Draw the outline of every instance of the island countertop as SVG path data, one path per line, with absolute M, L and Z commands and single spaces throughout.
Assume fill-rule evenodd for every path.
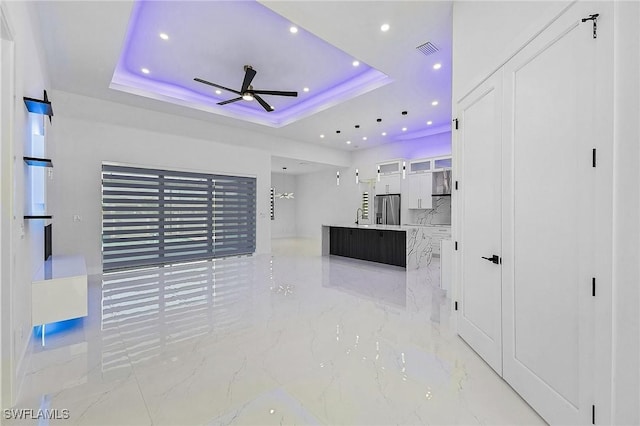
M 412 230 L 416 228 L 433 227 L 443 227 L 450 228 L 452 225 L 424 224 L 425 225 L 419 224 L 391 225 L 375 224 L 360 224 L 358 225 L 354 223 L 348 224 L 342 223 L 337 224 L 324 224 L 321 226 L 328 227 L 337 227 L 359 229 L 387 230 L 396 231 L 403 231 Z

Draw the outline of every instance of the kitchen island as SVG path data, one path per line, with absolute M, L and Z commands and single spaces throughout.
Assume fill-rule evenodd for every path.
M 435 238 L 429 227 L 404 225 L 359 225 L 354 224 L 350 225 L 322 225 L 322 255 L 335 255 L 393 265 L 411 269 L 423 268 L 430 264 L 434 253 L 439 247 L 440 240 Z

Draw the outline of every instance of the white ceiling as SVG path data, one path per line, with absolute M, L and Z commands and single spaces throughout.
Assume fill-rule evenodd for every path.
M 271 161 L 271 168 L 273 173 L 283 173 L 287 175 L 298 175 L 317 172 L 330 168 L 336 170 L 340 170 L 336 166 L 320 163 L 277 156 L 272 156 Z M 286 166 L 286 170 L 282 169 Z
M 110 87 L 119 90 L 273 127 L 281 127 L 391 82 L 389 77 L 360 61 L 353 67 L 355 58 L 309 32 L 295 26 L 287 19 L 255 1 L 163 2 L 135 2 L 120 57 Z M 267 112 L 258 102 L 240 100 L 223 106 L 219 102 L 238 98 L 246 64 L 257 73 L 251 84 L 255 90 L 285 90 L 299 93 L 298 97 L 284 97 L 266 94 L 260 97 L 276 110 Z M 215 87 L 194 81 L 195 77 L 230 89 L 217 92 Z M 289 30 L 296 27 L 295 34 Z
M 234 118 L 118 91 L 109 88 L 117 64 L 120 58 L 134 2 L 128 1 L 109 1 L 73 2 L 45 1 L 35 4 L 53 88 L 79 94 L 236 127 L 246 128 L 263 133 L 344 150 L 355 150 L 418 136 L 451 125 L 451 2 L 419 1 L 266 1 L 260 2 L 303 30 L 312 33 L 348 55 L 361 61 L 389 76 L 392 82 L 282 127 L 274 128 Z M 242 17 L 228 17 L 227 37 L 207 35 L 207 29 L 190 21 L 188 16 L 178 16 L 181 41 L 199 46 L 200 55 L 179 59 L 186 74 L 196 76 L 233 88 L 240 85 L 243 64 L 251 64 L 258 70 L 255 87 L 273 90 L 298 90 L 301 83 L 300 75 L 313 75 L 314 68 L 319 71 L 316 80 L 320 81 L 326 71 L 310 58 L 299 61 L 297 57 L 283 58 L 279 45 L 268 32 L 256 42 L 264 52 L 260 58 L 245 56 L 247 42 L 232 36 L 234 31 L 242 30 Z M 225 71 L 213 76 L 205 68 L 202 55 L 215 52 L 216 64 Z M 429 56 L 424 55 L 415 48 L 428 41 L 434 43 L 441 51 Z M 175 60 L 173 54 L 157 57 L 152 67 L 159 69 Z M 201 6 L 211 8 L 212 2 L 189 2 L 191 9 Z M 276 74 L 267 59 L 271 56 L 278 57 Z M 382 23 L 388 23 L 392 28 L 385 34 L 379 30 Z M 432 67 L 437 61 L 443 67 L 436 71 Z M 265 65 L 254 65 L 252 59 L 258 59 Z M 283 101 L 270 97 L 276 106 Z M 438 100 L 438 106 L 431 106 L 432 100 Z

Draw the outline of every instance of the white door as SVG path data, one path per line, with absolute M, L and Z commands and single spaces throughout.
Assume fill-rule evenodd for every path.
M 599 49 L 611 32 L 611 14 L 607 15 L 609 30 L 600 25 L 598 38 L 594 40 L 592 22 L 581 23 L 581 19 L 595 13 L 603 14 L 604 8 L 578 2 L 504 66 L 505 109 L 504 120 L 504 174 L 505 180 L 503 306 L 503 377 L 550 424 L 591 424 L 594 386 L 594 298 L 592 292 L 595 247 L 594 243 L 595 173 L 592 157 L 601 116 L 596 115 L 598 83 L 596 76 Z
M 459 123 L 457 139 L 458 164 L 460 171 L 458 178 L 460 186 L 458 192 L 459 230 L 458 247 L 461 262 L 460 295 L 458 302 L 458 333 L 498 374 L 502 374 L 501 297 L 501 265 L 499 259 L 495 263 L 490 260 L 495 255 L 497 260 L 502 256 L 501 249 L 501 139 L 502 74 L 500 70 L 458 103 L 457 112 Z

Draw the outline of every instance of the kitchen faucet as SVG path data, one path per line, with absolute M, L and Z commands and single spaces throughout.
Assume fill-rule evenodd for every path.
M 356 225 L 359 225 L 359 220 L 363 211 L 362 208 L 358 208 L 356 212 L 356 222 L 355 220 Z M 360 215 L 359 213 L 360 211 Z

